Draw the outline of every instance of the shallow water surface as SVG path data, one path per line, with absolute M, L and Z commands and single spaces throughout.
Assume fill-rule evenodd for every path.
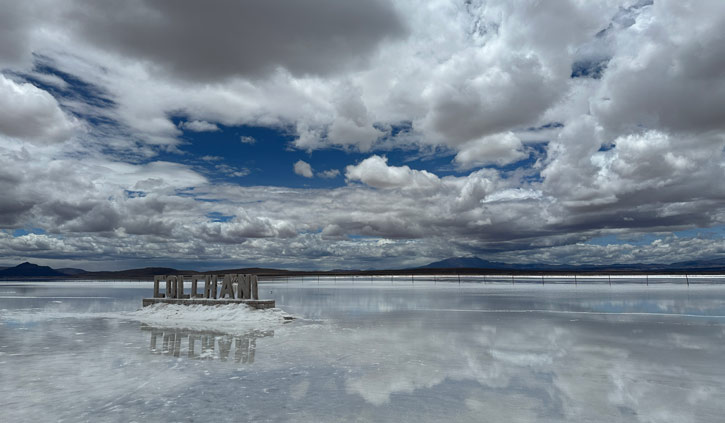
M 528 421 L 719 422 L 725 413 L 725 288 L 717 285 L 630 285 L 598 286 L 425 283 L 337 280 L 260 283 L 260 297 L 275 299 L 280 310 L 262 312 L 223 308 L 208 312 L 184 307 L 139 310 L 142 297 L 151 296 L 151 283 L 0 283 L 0 420 L 4 421 L 417 421 Z M 298 318 L 285 324 L 285 312 Z

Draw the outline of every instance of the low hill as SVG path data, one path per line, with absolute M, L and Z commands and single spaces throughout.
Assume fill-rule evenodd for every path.
M 82 274 L 87 273 L 87 271 L 83 269 L 75 268 L 58 268 L 60 269 L 55 269 L 55 270 L 69 276 L 79 275 Z
M 131 269 L 119 271 L 108 271 L 88 272 L 81 274 L 75 276 L 84 279 L 137 279 L 142 278 L 147 279 L 151 279 L 156 275 L 183 274 L 193 274 L 199 272 L 186 270 L 178 270 L 173 268 L 159 267 L 147 267 L 145 268 Z

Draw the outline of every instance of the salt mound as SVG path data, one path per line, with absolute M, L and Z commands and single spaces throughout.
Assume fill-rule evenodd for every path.
M 243 304 L 213 305 L 189 305 L 167 304 L 160 303 L 148 306 L 134 312 L 124 313 L 124 318 L 136 320 L 151 326 L 197 330 L 212 330 L 232 333 L 247 331 L 251 329 L 270 329 L 282 324 L 292 318 L 289 314 L 278 308 L 258 310 Z

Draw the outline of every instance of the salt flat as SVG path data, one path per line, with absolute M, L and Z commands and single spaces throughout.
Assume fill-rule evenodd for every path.
M 276 300 L 279 310 L 247 310 L 165 307 L 139 311 L 142 298 L 149 295 L 151 283 L 0 283 L 0 408 L 3 421 L 189 421 L 212 420 L 263 421 L 546 421 L 717 422 L 725 412 L 725 393 L 725 286 L 704 283 L 684 287 L 679 279 L 650 284 L 579 285 L 435 282 L 339 278 L 335 279 L 279 281 L 260 285 L 260 298 Z M 298 319 L 286 324 L 283 316 L 292 314 Z

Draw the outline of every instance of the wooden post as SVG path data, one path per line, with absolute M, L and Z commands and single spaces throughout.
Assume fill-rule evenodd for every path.
M 459 286 L 461 282 L 460 277 L 460 273 L 457 274 L 458 280 Z
M 514 275 L 513 274 L 511 275 L 512 285 L 515 285 L 514 279 Z
M 575 284 L 576 287 L 578 284 L 577 280 L 577 276 L 578 275 L 574 274 Z
M 544 275 L 542 274 L 541 276 L 542 286 L 545 285 L 544 279 Z
M 689 286 L 689 278 L 687 274 L 685 274 L 687 283 L 688 288 Z
M 611 275 L 608 275 L 609 285 L 610 287 L 611 285 Z
M 412 273 L 411 276 L 411 283 L 414 284 L 414 277 Z
M 648 287 L 648 275 L 646 275 L 646 284 Z

